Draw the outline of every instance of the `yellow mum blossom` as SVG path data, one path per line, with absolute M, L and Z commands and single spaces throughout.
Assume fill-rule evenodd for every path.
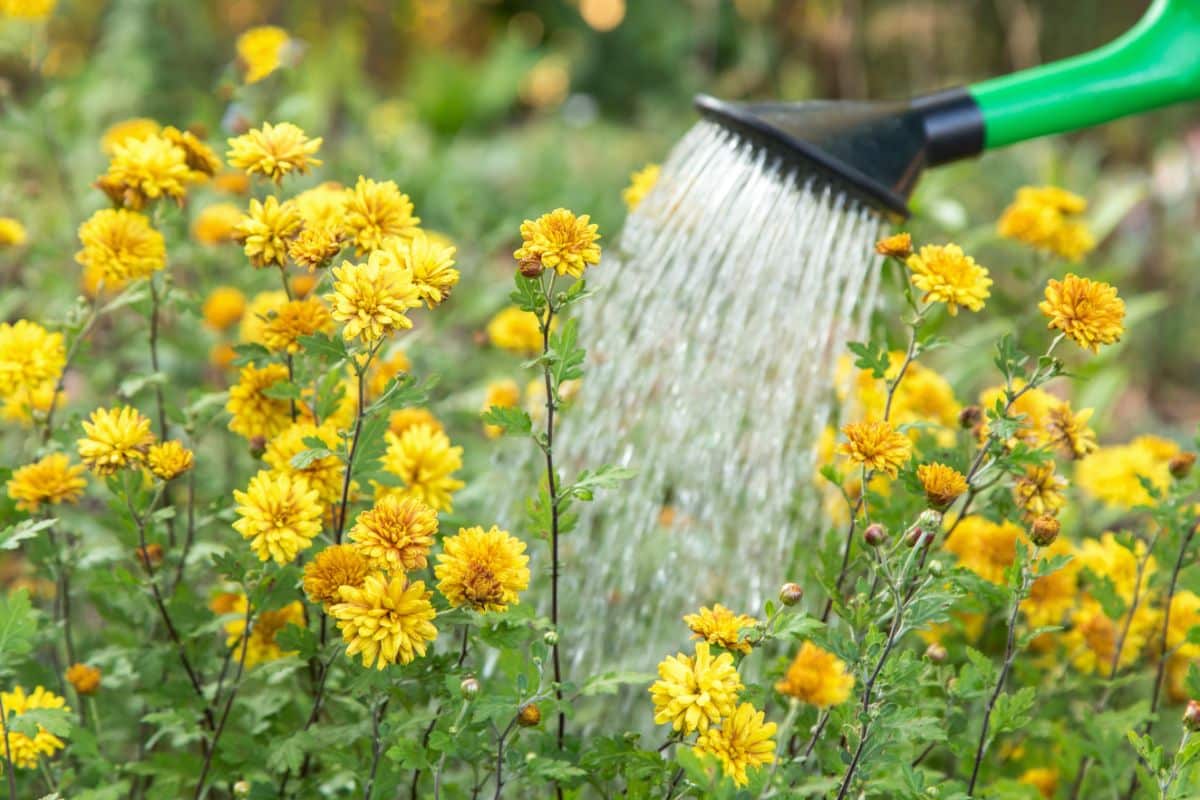
M 47 381 L 31 387 L 22 386 L 12 393 L 4 397 L 0 409 L 0 418 L 28 425 L 33 423 L 36 415 L 42 419 L 56 399 L 56 381 Z
M 193 467 L 194 461 L 194 455 L 191 450 L 183 446 L 181 442 L 174 440 L 169 440 L 164 442 L 152 445 L 147 452 L 146 463 L 154 475 L 164 481 L 169 481 L 185 473 Z
M 328 265 L 342 250 L 343 243 L 337 230 L 328 226 L 312 228 L 305 227 L 298 236 L 288 244 L 288 254 L 297 266 L 304 267 L 311 272 Z
M 735 614 L 729 609 L 718 603 L 711 608 L 701 607 L 696 614 L 684 615 L 683 620 L 692 632 L 694 639 L 702 639 L 713 645 L 729 650 L 735 650 L 748 655 L 753 647 L 747 637 L 741 635 L 742 630 L 755 627 L 757 621 L 753 617 L 742 614 Z
M 466 484 L 452 476 L 462 465 L 462 447 L 454 446 L 443 432 L 425 424 L 419 424 L 408 428 L 398 435 L 390 431 L 385 434 L 388 447 L 382 460 L 385 471 L 399 477 L 402 483 L 400 487 L 377 486 L 377 498 L 392 493 L 402 498 L 416 498 L 439 511 L 452 511 L 452 495 Z
M 906 436 L 895 431 L 887 421 L 866 421 L 845 425 L 842 430 L 848 441 L 840 446 L 838 452 L 849 457 L 853 463 L 863 465 L 870 471 L 878 471 L 895 478 L 900 466 L 907 462 L 911 455 L 912 443 Z
M 959 563 L 967 569 L 992 583 L 1001 585 L 1005 584 L 1005 572 L 1012 564 L 1016 556 L 1016 544 L 1018 539 L 1025 540 L 1024 532 L 1016 525 L 1008 521 L 998 524 L 976 514 L 963 518 L 955 527 L 944 543 L 944 548 L 957 556 Z
M 1089 539 L 1082 542 L 1076 554 L 1079 568 L 1088 570 L 1101 578 L 1111 579 L 1117 593 L 1126 604 L 1130 604 L 1137 588 L 1138 564 L 1146 552 L 1146 544 L 1138 540 L 1135 551 L 1125 546 L 1110 532 L 1105 532 L 1099 540 Z M 1141 580 L 1141 592 L 1145 592 L 1157 568 L 1157 561 L 1151 556 L 1146 560 Z
M 263 458 L 274 472 L 304 479 L 310 488 L 317 492 L 322 503 L 331 504 L 340 501 L 345 475 L 345 463 L 337 453 L 340 448 L 340 439 L 336 428 L 326 420 L 322 425 L 318 426 L 310 422 L 298 422 L 291 425 L 268 441 Z M 323 447 L 331 451 L 330 455 L 312 459 L 303 467 L 293 465 L 293 459 L 312 448 L 307 441 L 316 439 L 323 443 Z
M 235 229 L 242 218 L 242 212 L 235 204 L 226 202 L 220 202 L 205 207 L 196 217 L 191 228 L 191 232 L 194 239 L 202 244 L 211 246 L 233 242 Z
M 1013 496 L 1017 506 L 1031 517 L 1039 516 L 1044 514 L 1055 515 L 1065 504 L 1064 492 L 1067 486 L 1067 481 L 1056 474 L 1054 462 L 1048 462 L 1030 468 L 1021 476 L 1016 479 L 1013 489 Z
M 75 663 L 65 671 L 64 677 L 80 695 L 91 695 L 96 693 L 100 686 L 102 675 L 100 670 L 92 666 L 82 663 Z
M 104 153 L 111 156 L 115 151 L 116 147 L 131 141 L 143 140 L 160 133 L 161 127 L 159 123 L 152 119 L 146 118 L 131 118 L 114 124 L 108 128 L 102 136 L 100 143 Z
M 245 311 L 246 305 L 245 295 L 238 289 L 232 286 L 218 286 L 208 295 L 203 304 L 201 311 L 206 326 L 217 331 L 224 331 L 240 321 Z
M 62 333 L 50 333 L 39 324 L 28 320 L 19 320 L 14 323 L 0 323 L 0 396 L 11 395 L 22 389 L 31 389 L 57 380 L 65 365 L 66 356 Z
M 1110 674 L 1114 657 L 1117 653 L 1117 641 L 1128 620 L 1128 612 L 1115 620 L 1108 617 L 1098 601 L 1085 596 L 1072 616 L 1069 629 L 1064 633 L 1062 638 L 1072 665 L 1081 672 L 1098 674 L 1106 677 Z M 1117 671 L 1130 666 L 1138 660 L 1159 625 L 1158 613 L 1144 600 L 1139 605 L 1130 622 L 1117 661 Z
M 924 245 L 918 253 L 909 257 L 906 262 L 912 273 L 912 284 L 925 293 L 921 301 L 946 303 L 950 315 L 956 315 L 960 306 L 976 312 L 984 308 L 984 302 L 990 295 L 989 288 L 993 282 L 988 276 L 988 270 L 977 264 L 972 257 L 965 255 L 959 245 Z
M 950 505 L 969 489 L 965 476 L 956 469 L 937 462 L 918 466 L 917 475 L 921 483 L 928 503 L 934 508 L 943 509 Z
M 168 197 L 182 203 L 187 187 L 195 178 L 187 162 L 187 153 L 163 136 L 155 134 L 142 139 L 129 139 L 115 147 L 107 172 L 98 179 L 96 185 L 104 191 L 113 202 L 133 210 L 140 210 L 153 201 Z
M 542 336 L 537 316 L 533 313 L 524 311 L 515 306 L 510 306 L 497 313 L 487 324 L 487 333 L 489 340 L 494 346 L 519 354 L 532 355 L 540 352 L 543 346 Z
M 1078 560 L 1073 558 L 1063 568 L 1034 580 L 1030 586 L 1028 597 L 1021 603 L 1021 610 L 1030 626 L 1043 627 L 1063 624 L 1078 599 L 1078 575 L 1080 567 Z M 1074 548 L 1070 542 L 1061 537 L 1042 550 L 1042 558 L 1060 555 L 1074 555 Z
M 1160 491 L 1165 491 L 1170 483 L 1169 463 L 1171 458 L 1180 452 L 1179 447 L 1173 442 L 1154 436 L 1142 436 L 1125 445 L 1105 446 L 1078 462 L 1075 473 L 1075 483 L 1088 494 L 1110 507 L 1130 509 L 1136 506 L 1153 504 L 1153 500 L 1142 484 L 1140 478 L 1145 478 Z
M 265 345 L 265 337 L 264 330 L 267 322 L 283 308 L 289 301 L 287 294 L 283 289 L 262 292 L 254 296 L 246 308 L 241 320 L 238 333 L 240 341 L 247 343 L 255 343 Z
M 184 152 L 185 162 L 191 172 L 190 180 L 194 181 L 206 179 L 213 176 L 222 166 L 220 159 L 211 148 L 190 131 L 180 130 L 172 126 L 167 126 L 162 133 L 164 138 Z
M 252 616 L 249 638 L 245 637 L 247 600 L 245 594 L 236 594 L 227 612 L 237 613 L 236 617 L 225 623 L 226 642 L 234 659 L 240 659 L 244 640 L 246 649 L 245 664 L 246 668 L 295 654 L 295 652 L 284 652 L 275 639 L 277 634 L 289 624 L 302 628 L 306 626 L 303 604 L 299 601 L 295 601 L 278 610 L 259 611 Z
M 398 437 L 411 428 L 419 426 L 425 426 L 435 431 L 444 433 L 444 428 L 441 423 L 431 411 L 422 407 L 413 407 L 394 410 L 389 417 L 389 431 Z
M 1170 607 L 1170 616 L 1167 634 L 1167 649 L 1177 653 L 1180 657 L 1193 660 L 1200 659 L 1200 644 L 1188 641 L 1189 634 L 1200 625 L 1200 597 L 1191 591 L 1181 590 L 1174 595 Z
M 839 705 L 848 699 L 855 684 L 854 676 L 847 672 L 845 663 L 836 656 L 811 642 L 805 641 L 789 666 L 784 678 L 774 686 L 778 692 L 819 708 L 826 708 Z
M 323 142 L 322 136 L 310 140 L 302 129 L 288 121 L 273 125 L 265 121 L 261 128 L 251 130 L 240 136 L 228 139 L 229 151 L 225 154 L 231 166 L 241 169 L 251 176 L 259 174 L 280 184 L 285 176 L 292 173 L 307 174 L 312 166 L 319 166 L 324 162 L 314 157 Z
M 486 412 L 492 408 L 512 408 L 518 405 L 520 398 L 520 388 L 514 380 L 507 379 L 503 380 L 490 382 L 487 387 L 481 411 Z M 485 423 L 484 432 L 488 438 L 496 438 L 503 434 L 502 427 Z
M 438 530 L 437 512 L 419 500 L 399 498 L 393 495 L 385 495 L 378 500 L 372 508 L 359 514 L 348 535 L 362 555 L 373 569 L 401 573 L 425 568 Z
M 268 397 L 263 391 L 277 384 L 288 380 L 287 366 L 281 364 L 269 364 L 261 368 L 246 364 L 240 371 L 238 383 L 230 388 L 226 408 L 232 417 L 229 426 L 230 430 L 248 439 L 256 437 L 271 438 L 292 424 L 289 401 Z
M 77 503 L 86 486 L 83 465 L 71 465 L 68 455 L 64 453 L 54 453 L 14 470 L 7 484 L 7 495 L 16 502 L 16 508 L 33 514 L 37 512 L 43 504 Z
M 1037 307 L 1049 319 L 1048 328 L 1060 330 L 1080 346 L 1097 353 L 1100 346 L 1119 341 L 1124 331 L 1125 303 L 1118 297 L 1116 288 L 1106 283 L 1068 274 L 1063 281 L 1050 279 L 1045 290 L 1045 300 Z
M 280 564 L 287 564 L 294 560 L 298 553 L 308 548 L 321 529 L 322 508 L 317 491 L 310 488 L 304 478 L 287 474 L 259 471 L 251 480 L 246 491 L 234 490 L 234 497 L 239 517 L 233 524 L 234 529 L 245 538 L 261 561 L 273 559 Z
M 598 225 L 590 223 L 590 215 L 577 216 L 566 208 L 558 208 L 534 220 L 527 220 L 521 224 L 522 246 L 514 252 L 514 258 L 518 261 L 537 259 L 545 269 L 553 269 L 560 275 L 568 274 L 580 279 L 588 266 L 598 264 L 601 257 L 601 248 L 596 242 L 602 237 L 597 233 Z
M 327 547 L 316 555 L 314 559 L 305 565 L 303 576 L 303 588 L 310 601 L 329 607 L 340 599 L 339 590 L 342 586 L 361 588 L 367 576 L 371 572 L 369 563 L 356 546 L 347 544 L 340 544 Z
M 623 200 L 628 210 L 632 211 L 638 207 L 644 198 L 655 186 L 660 176 L 661 168 L 659 164 L 651 163 L 646 165 L 640 170 L 633 172 L 630 177 L 630 185 L 622 193 Z
M 264 324 L 262 330 L 262 342 L 269 350 L 294 354 L 302 350 L 299 338 L 319 332 L 331 333 L 334 327 L 330 311 L 319 298 L 310 297 L 305 299 L 289 301 L 276 311 Z
M 1055 254 L 1067 260 L 1077 262 L 1095 247 L 1094 238 L 1085 224 L 1075 218 L 1086 210 L 1087 204 L 1084 198 L 1056 187 L 1023 187 L 1019 189 L 1013 203 L 1005 209 L 997 225 L 999 235 L 1022 242 L 1034 248 Z
M 948 380 L 936 372 L 915 361 L 910 363 L 894 394 L 889 420 L 896 426 L 921 422 L 927 429 L 930 423 L 948 429 L 936 433 L 940 444 L 952 445 L 961 407 Z M 894 351 L 889 354 L 889 366 L 883 379 L 876 379 L 870 370 L 858 370 L 850 357 L 844 356 L 838 359 L 835 379 L 839 398 L 848 402 L 864 419 L 882 419 L 887 394 L 885 381 L 895 380 L 904 361 L 904 352 Z M 920 429 L 914 428 L 908 434 L 914 441 L 920 436 Z
M 270 25 L 255 27 L 247 30 L 238 37 L 236 47 L 238 59 L 245 72 L 245 83 L 250 84 L 260 81 L 282 66 L 290 44 L 290 37 L 284 29 Z
M 37 769 L 40 759 L 53 757 L 55 753 L 65 747 L 65 743 L 41 725 L 37 725 L 35 735 L 31 737 L 24 733 L 6 729 L 7 720 L 0 720 L 0 741 L 7 740 L 8 753 L 15 768 L 31 770 Z M 39 685 L 29 694 L 19 684 L 10 692 L 0 692 L 0 700 L 10 720 L 19 720 L 22 715 L 31 711 L 43 709 L 55 709 L 70 711 L 63 698 L 48 691 Z
M 1018 782 L 1035 788 L 1044 800 L 1051 800 L 1056 794 L 1060 775 L 1056 769 L 1042 767 L 1028 769 L 1019 776 Z
M 437 612 L 430 603 L 431 593 L 420 580 L 409 584 L 403 576 L 388 577 L 381 572 L 365 577 L 362 587 L 343 586 L 339 591 L 340 601 L 330 608 L 346 643 L 348 657 L 361 653 L 364 667 L 381 670 L 394 663 L 407 664 L 426 653 L 427 643 L 435 640 L 439 632 L 433 624 Z
M 877 241 L 875 245 L 875 252 L 882 256 L 905 260 L 913 254 L 913 243 L 911 234 L 904 232 L 900 232 Z
M 1066 400 L 1051 406 L 1046 423 L 1046 431 L 1049 443 L 1063 451 L 1072 460 L 1083 458 L 1095 452 L 1099 448 L 1095 432 L 1090 428 L 1089 424 L 1094 409 L 1082 409 L 1076 414 Z
M 359 256 L 380 248 L 388 237 L 412 237 L 418 229 L 420 218 L 413 215 L 413 205 L 407 194 L 401 193 L 394 181 L 379 182 L 360 176 L 353 190 L 348 192 L 345 207 L 345 226 L 348 233 L 353 239 Z
M 494 526 L 486 531 L 480 526 L 461 528 L 457 534 L 444 540 L 442 553 L 438 554 L 434 573 L 439 581 L 438 589 L 454 607 L 468 606 L 478 611 L 502 611 L 519 602 L 519 593 L 528 587 L 530 576 L 525 542 Z
M 420 292 L 413 283 L 411 271 L 390 261 L 381 251 L 371 252 L 366 263 L 354 264 L 348 261 L 333 269 L 333 292 L 324 297 L 333 305 L 333 319 L 344 323 L 343 339 L 359 338 L 365 343 L 373 343 L 395 331 L 411 328 L 413 323 L 407 316 L 407 310 L 421 305 Z
M 297 194 L 293 200 L 302 218 L 305 228 L 311 229 L 324 228 L 336 231 L 339 235 L 345 231 L 346 208 L 349 192 L 340 184 L 331 180 Z
M 82 425 L 86 436 L 77 441 L 78 452 L 85 465 L 97 475 L 104 477 L 111 475 L 128 466 L 138 465 L 144 462 L 147 450 L 154 441 L 150 420 L 131 407 L 125 406 L 111 409 L 96 409 Z
M 721 763 L 724 774 L 730 777 L 737 786 L 745 786 L 749 781 L 747 769 L 772 763 L 775 759 L 775 743 L 772 738 L 778 729 L 775 723 L 764 723 L 764 712 L 756 709 L 749 703 L 743 703 L 727 718 L 722 720 L 719 727 L 710 727 L 699 735 L 693 750 L 699 756 L 713 756 Z
M 269 196 L 263 203 L 251 198 L 248 212 L 237 224 L 234 231 L 234 240 L 241 244 L 252 265 L 259 268 L 273 265 L 282 267 L 286 264 L 288 241 L 300 231 L 301 219 L 293 203 L 289 200 L 281 204 L 275 196 Z
M 733 655 L 727 651 L 713 658 L 708 642 L 696 643 L 694 657 L 681 653 L 663 660 L 658 666 L 659 679 L 649 688 L 655 708 L 655 724 L 671 724 L 674 730 L 686 735 L 698 730 L 705 731 L 734 714 L 738 695 L 744 686 L 733 664 Z
M 22 223 L 15 219 L 10 217 L 0 217 L 0 247 L 18 247 L 26 243 L 27 237 L 26 229 Z
M 456 247 L 438 243 L 418 229 L 411 237 L 405 239 L 394 237 L 385 240 L 381 250 L 411 272 L 414 283 L 427 307 L 432 309 L 448 298 L 452 289 L 459 282 L 460 272 L 453 268 Z
M 163 236 L 150 225 L 150 221 L 142 214 L 122 209 L 104 209 L 96 212 L 80 226 L 78 234 L 84 249 L 75 254 L 75 260 L 86 268 L 93 267 L 101 269 L 106 281 L 126 281 L 148 277 L 165 266 L 166 252 Z

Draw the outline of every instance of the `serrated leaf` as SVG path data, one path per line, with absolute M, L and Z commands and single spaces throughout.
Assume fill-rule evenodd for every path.
M 532 430 L 532 419 L 524 410 L 516 407 L 510 407 L 492 406 L 481 414 L 484 423 L 498 427 L 504 435 L 517 436 L 529 435 Z
M 36 537 L 39 532 L 51 527 L 58 521 L 54 519 L 38 520 L 28 519 L 7 527 L 0 534 L 0 550 L 16 550 L 21 542 Z
M 298 470 L 303 470 L 308 468 L 315 462 L 335 455 L 335 453 L 324 446 L 310 448 L 302 451 L 293 456 L 289 461 L 291 467 Z
M 314 356 L 332 361 L 339 361 L 348 357 L 345 342 L 340 336 L 334 337 L 321 332 L 298 337 L 298 342 L 305 351 Z
M 0 592 L 0 667 L 11 667 L 11 659 L 28 653 L 32 647 L 32 641 L 36 630 L 32 607 L 29 600 L 29 593 L 27 589 L 21 588 L 6 596 Z

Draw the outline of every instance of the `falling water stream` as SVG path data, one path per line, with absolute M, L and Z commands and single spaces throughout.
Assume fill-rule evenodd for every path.
M 605 463 L 634 467 L 637 477 L 589 505 L 575 533 L 563 539 L 565 618 L 570 623 L 572 672 L 604 664 L 649 671 L 662 655 L 677 651 L 688 636 L 680 616 L 717 600 L 739 612 L 757 612 L 785 579 L 799 537 L 815 537 L 817 526 L 798 521 L 797 497 L 810 480 L 816 440 L 828 417 L 834 363 L 846 340 L 861 336 L 875 299 L 879 269 L 872 247 L 883 221 L 873 211 L 712 122 L 700 122 L 680 141 L 665 163 L 658 184 L 629 217 L 620 239 L 589 278 L 599 294 L 583 305 L 581 328 L 591 361 L 578 404 L 564 419 L 560 450 L 566 474 Z

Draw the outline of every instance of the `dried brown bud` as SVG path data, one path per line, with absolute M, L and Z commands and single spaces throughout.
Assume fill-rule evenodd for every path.
M 254 436 L 249 441 L 249 445 L 251 456 L 257 459 L 260 458 L 264 455 L 266 446 L 266 438 L 262 436 Z
M 156 566 L 162 563 L 164 555 L 163 549 L 161 545 L 156 543 L 151 543 L 144 547 L 138 547 L 136 550 L 136 555 L 139 561 L 144 564 L 148 562 L 150 566 Z
M 1188 702 L 1183 717 L 1183 723 L 1189 730 L 1195 732 L 1200 730 L 1200 701 L 1193 699 Z
M 802 600 L 804 592 L 802 588 L 798 584 L 791 582 L 787 582 L 781 588 L 779 594 L 779 599 L 782 604 L 789 607 L 797 605 Z
M 926 649 L 924 655 L 925 658 L 935 663 L 941 663 L 946 659 L 948 654 L 946 648 L 938 642 L 932 642 Z
M 532 255 L 518 261 L 518 268 L 521 274 L 528 278 L 536 278 L 540 276 L 544 270 L 540 256 Z
M 533 727 L 539 724 L 541 720 L 541 714 L 540 710 L 536 704 L 530 703 L 520 708 L 518 714 L 518 724 L 523 727 Z
M 75 663 L 67 669 L 64 677 L 74 688 L 79 695 L 92 695 L 99 689 L 102 675 L 99 669 L 83 663 Z
M 1047 547 L 1056 540 L 1060 532 L 1061 526 L 1059 520 L 1052 516 L 1044 514 L 1035 518 L 1030 528 L 1030 537 L 1034 544 L 1040 547 Z
M 981 407 L 977 405 L 971 405 L 963 408 L 959 415 L 959 423 L 961 428 L 966 429 L 973 429 L 983 421 L 983 412 Z
M 1192 452 L 1181 452 L 1171 458 L 1168 465 L 1170 473 L 1174 478 L 1182 480 L 1190 474 L 1197 458 L 1196 454 Z
M 866 543 L 872 547 L 877 547 L 883 544 L 887 541 L 888 535 L 887 529 L 880 523 L 871 523 L 864 531 L 863 536 Z

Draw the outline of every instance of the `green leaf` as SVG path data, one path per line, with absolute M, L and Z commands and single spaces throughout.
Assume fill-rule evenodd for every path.
M 57 519 L 36 520 L 27 519 L 6 528 L 0 532 L 0 550 L 13 550 L 18 548 L 20 542 L 34 538 L 41 531 L 51 527 L 56 523 Z
M 27 589 L 22 588 L 6 596 L 0 592 L 0 667 L 11 667 L 10 658 L 28 653 L 32 648 L 32 642 L 35 632 L 35 624 L 33 610 L 29 600 L 29 593 Z
M 517 436 L 529 435 L 532 430 L 532 421 L 528 413 L 518 407 L 510 407 L 492 406 L 481 414 L 484 423 L 499 427 L 504 435 Z
M 585 501 L 591 501 L 594 490 L 610 489 L 638 475 L 636 470 L 612 465 L 604 465 L 593 471 L 583 470 L 574 483 L 562 488 L 559 493 L 561 497 L 572 496 Z
M 272 399 L 281 400 L 293 400 L 297 401 L 301 400 L 302 394 L 300 387 L 288 381 L 280 381 L 261 390 L 263 395 Z
M 269 360 L 271 356 L 270 351 L 263 345 L 256 343 L 244 343 L 233 346 L 236 356 L 232 363 L 236 366 L 242 366 L 260 361 Z
M 516 271 L 514 280 L 515 288 L 509 297 L 512 303 L 524 311 L 535 313 L 540 313 L 545 307 L 546 302 L 540 279 L 526 277 Z
M 1028 725 L 1031 718 L 1029 714 L 1036 700 L 1036 687 L 1025 687 L 1014 693 L 1003 693 L 998 697 L 993 711 L 991 735 L 994 736 L 1004 732 L 1019 730 Z
M 550 346 L 554 356 L 551 372 L 556 393 L 564 381 L 579 379 L 583 376 L 583 365 L 587 351 L 577 346 L 578 322 L 574 318 L 567 321 L 557 333 L 551 333 Z
M 37 735 L 39 726 L 55 736 L 64 737 L 69 736 L 73 724 L 71 713 L 63 709 L 36 708 L 9 717 L 9 724 L 12 731 L 23 734 L 31 738 Z
M 868 342 L 847 342 L 847 348 L 856 355 L 855 366 L 863 370 L 869 370 L 876 379 L 883 379 L 890 367 L 890 359 L 888 347 Z
M 118 395 L 124 398 L 132 398 L 147 387 L 165 385 L 168 377 L 162 372 L 155 372 L 147 375 L 135 376 L 122 380 L 118 387 Z
M 276 634 L 276 640 L 282 651 L 297 653 L 299 657 L 307 659 L 316 655 L 319 649 L 319 643 L 317 635 L 312 629 L 289 624 Z
M 303 470 L 307 468 L 317 461 L 335 455 L 334 452 L 325 447 L 316 447 L 304 450 L 298 453 L 289 460 L 290 466 L 298 470 Z
M 345 342 L 340 336 L 334 337 L 321 332 L 298 337 L 298 342 L 306 352 L 317 357 L 336 362 L 348 357 Z

